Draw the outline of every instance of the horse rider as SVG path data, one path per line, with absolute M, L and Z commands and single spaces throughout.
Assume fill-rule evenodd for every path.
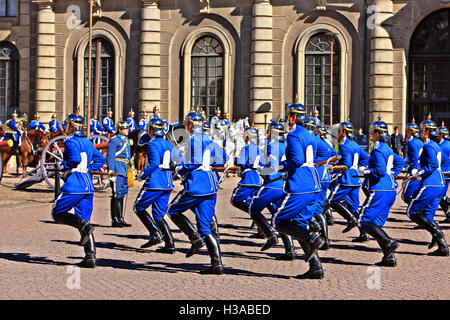
M 52 114 L 51 121 L 49 123 L 49 129 L 51 133 L 56 132 L 62 131 L 62 129 L 57 119 L 57 115 L 56 114 Z
M 450 174 L 450 142 L 444 138 L 450 133 L 448 129 L 443 122 L 441 127 L 437 129 L 439 135 L 436 140 L 436 141 L 441 149 L 442 155 L 441 159 L 442 161 L 441 166 L 443 172 L 445 176 L 445 185 L 441 200 L 440 205 L 446 216 L 446 219 L 445 219 L 439 223 L 450 223 L 450 200 L 447 196 L 448 187 L 450 182 L 450 176 L 447 174 Z
M 160 111 L 159 107 L 155 106 L 154 105 L 153 112 L 150 116 L 150 119 L 149 120 L 155 119 L 159 119 L 160 117 Z
M 191 247 L 185 257 L 190 257 L 196 253 L 205 243 L 211 259 L 211 268 L 199 272 L 202 274 L 223 274 L 223 267 L 218 239 L 214 235 L 211 229 L 211 225 L 215 210 L 218 188 L 218 174 L 212 170 L 211 166 L 223 166 L 227 161 L 228 157 L 218 145 L 209 139 L 202 132 L 202 117 L 198 114 L 194 113 L 186 119 L 186 130 L 191 136 L 189 140 L 186 152 L 185 162 L 181 165 L 176 167 L 175 171 L 184 178 L 184 190 L 179 193 L 170 203 L 168 210 L 171 219 L 182 232 L 187 235 L 191 243 Z M 190 209 L 195 212 L 197 224 L 197 231 L 193 226 L 189 219 L 182 213 Z
M 229 116 L 230 115 L 226 112 L 225 112 L 221 121 L 220 120 L 220 125 L 223 126 L 227 126 L 231 124 L 228 118 Z
M 287 172 L 287 176 L 284 188 L 284 195 L 275 202 L 277 209 L 273 218 L 273 225 L 278 232 L 292 236 L 298 240 L 305 254 L 305 261 L 309 263 L 309 269 L 306 273 L 296 276 L 297 279 L 321 279 L 324 275 L 323 269 L 317 251 L 326 242 L 323 238 L 307 229 L 314 214 L 313 207 L 317 194 L 321 191 L 320 180 L 317 170 L 314 163 L 317 146 L 317 140 L 308 131 L 304 126 L 304 122 L 307 120 L 305 107 L 301 104 L 291 104 L 288 108 L 288 119 L 291 130 L 287 137 L 287 141 L 285 159 L 278 168 L 280 172 Z
M 112 194 L 110 205 L 112 223 L 112 227 L 116 228 L 129 227 L 132 225 L 126 223 L 123 217 L 123 213 L 126 208 L 124 206 L 124 199 L 128 192 L 128 174 L 131 164 L 131 150 L 128 138 L 128 124 L 124 121 L 117 123 L 117 135 L 108 142 L 106 161 L 111 184 Z
M 381 266 L 395 267 L 397 263 L 394 254 L 399 245 L 394 239 L 390 238 L 382 228 L 388 218 L 389 212 L 396 199 L 396 191 L 398 184 L 394 177 L 401 171 L 405 164 L 404 160 L 397 154 L 384 142 L 386 137 L 389 137 L 387 124 L 380 119 L 370 125 L 370 135 L 373 142 L 373 149 L 370 155 L 367 169 L 363 167 L 358 169 L 358 174 L 368 179 L 368 190 L 369 194 L 361 209 L 358 223 L 361 230 L 375 238 L 383 252 L 383 256 L 382 260 L 374 265 Z
M 321 120 L 319 118 L 319 113 L 316 106 L 315 108 L 314 106 L 313 115 L 311 118 L 316 127 L 322 126 Z
M 158 252 L 172 254 L 175 252 L 174 240 L 170 229 L 167 223 L 164 219 L 168 207 L 170 195 L 174 187 L 172 178 L 171 165 L 173 162 L 178 163 L 183 163 L 183 156 L 175 149 L 174 145 L 165 139 L 163 129 L 164 127 L 162 119 L 154 119 L 149 126 L 149 134 L 152 139 L 148 144 L 148 165 L 138 177 L 138 180 L 143 180 L 145 181 L 138 195 L 134 204 L 134 211 L 151 235 L 149 241 L 140 247 L 145 248 L 153 246 L 160 243 L 164 240 L 165 246 L 156 250 Z M 152 205 L 152 216 L 145 210 Z
M 46 132 L 47 130 L 40 120 L 40 115 L 39 113 L 35 113 L 34 118 L 29 124 L 29 129 L 31 130 L 35 130 L 43 132 Z
M 361 179 L 357 177 L 357 169 L 362 166 L 366 166 L 368 162 L 369 156 L 356 142 L 351 139 L 353 136 L 353 125 L 349 122 L 342 122 L 339 127 L 339 139 L 340 143 L 339 150 L 340 159 L 337 164 L 346 168 L 340 176 L 332 183 L 331 192 L 327 200 L 328 205 L 347 220 L 347 226 L 343 231 L 344 234 L 357 226 L 357 219 L 359 204 L 359 193 L 362 183 Z M 360 237 L 352 240 L 359 241 L 364 241 L 368 240 L 367 235 L 361 232 Z M 344 199 L 346 204 L 343 203 Z
M 14 154 L 18 153 L 20 146 L 21 146 L 23 137 L 24 131 L 23 129 L 24 125 L 22 121 L 18 121 L 18 115 L 15 110 L 12 115 L 12 118 L 5 122 L 6 131 L 5 138 L 9 138 L 13 140 L 13 154 Z
M 211 118 L 210 122 L 210 126 L 213 127 L 215 125 L 220 124 L 221 116 L 221 109 L 219 108 L 217 108 L 215 112 L 215 115 Z
M 147 131 L 148 129 L 148 125 L 149 121 L 147 121 L 147 115 L 145 111 L 141 111 L 140 114 L 141 118 L 139 122 L 139 129 L 142 131 Z
M 89 223 L 93 209 L 94 187 L 90 170 L 96 171 L 101 169 L 105 162 L 105 158 L 93 145 L 86 137 L 82 130 L 83 122 L 83 117 L 79 115 L 72 114 L 68 115 L 67 133 L 72 136 L 64 141 L 64 148 L 63 159 L 61 166 L 63 172 L 66 177 L 65 182 L 61 188 L 61 193 L 55 201 L 52 210 L 53 219 L 57 222 L 77 228 L 81 236 L 80 245 L 84 246 L 85 257 L 77 266 L 87 268 L 95 268 L 96 264 L 96 253 L 94 235 L 93 236 L 94 226 Z M 74 209 L 74 214 L 69 213 L 70 209 Z
M 108 109 L 107 114 L 107 115 L 103 120 L 102 122 L 104 130 L 106 133 L 106 134 L 111 136 L 116 134 L 116 132 L 113 119 L 112 118 L 113 113 L 111 109 Z
M 432 235 L 432 240 L 428 247 L 430 249 L 438 244 L 438 249 L 427 254 L 434 256 L 449 256 L 449 251 L 443 231 L 440 227 L 434 220 L 435 214 L 441 200 L 445 185 L 441 165 L 442 153 L 441 149 L 434 139 L 438 137 L 437 126 L 435 122 L 430 119 L 423 121 L 420 125 L 420 138 L 424 143 L 423 150 L 420 156 L 419 167 L 411 171 L 413 180 L 420 178 L 420 185 L 418 190 L 413 194 L 412 199 L 407 209 L 407 214 L 412 221 L 427 231 Z
M 90 120 L 90 134 L 93 135 L 102 135 L 106 134 L 106 133 L 100 123 L 97 119 L 97 115 L 94 113 L 93 113 Z M 98 137 L 96 140 L 95 138 L 95 143 L 99 144 L 101 140 Z
M 66 131 L 67 127 L 67 117 L 68 117 L 70 113 L 66 113 L 64 120 L 63 120 L 61 125 L 62 125 L 63 130 Z
M 128 116 L 126 120 L 127 123 L 129 128 L 129 133 L 133 132 L 133 131 L 137 130 L 137 126 L 135 121 L 134 120 L 134 116 L 135 114 L 132 108 L 131 109 L 128 113 Z

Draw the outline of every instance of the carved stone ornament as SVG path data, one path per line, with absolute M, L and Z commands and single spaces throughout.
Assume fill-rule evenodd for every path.
M 210 7 L 210 5 L 209 0 L 198 0 L 200 7 L 200 12 L 203 13 L 209 13 Z
M 101 0 L 93 0 L 93 17 L 101 18 L 102 17 Z M 88 0 L 89 5 L 90 4 L 90 0 Z

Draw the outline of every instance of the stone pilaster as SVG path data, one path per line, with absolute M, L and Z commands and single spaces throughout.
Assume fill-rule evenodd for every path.
M 394 54 L 392 41 L 390 35 L 392 34 L 393 4 L 391 0 L 375 0 L 371 3 L 377 7 L 377 12 L 373 14 L 378 15 L 375 20 L 376 23 L 371 31 L 370 71 L 369 102 L 369 123 L 375 122 L 380 114 L 383 120 L 387 123 L 391 132 L 394 121 L 393 116 L 394 111 L 393 98 L 393 87 L 394 83 L 393 70 Z
M 265 114 L 267 124 L 270 123 L 270 119 L 272 118 L 273 100 L 273 21 L 273 9 L 269 0 L 255 0 L 253 7 L 252 28 L 252 48 L 251 71 L 251 84 L 250 111 L 252 116 L 252 120 L 256 126 L 263 126 L 265 121 L 264 116 Z M 270 103 L 271 111 L 264 113 L 255 113 L 259 110 L 263 109 Z
M 38 5 L 37 22 L 37 45 L 36 68 L 36 111 L 40 113 L 42 122 L 47 123 L 51 120 L 51 116 L 56 110 L 56 54 L 55 19 L 55 14 L 53 10 L 54 0 L 47 1 L 33 0 Z
M 158 5 L 158 1 L 143 1 L 142 2 L 141 31 L 140 62 L 140 82 L 139 107 L 140 111 L 152 111 L 155 105 L 161 108 L 161 52 L 161 34 L 160 11 Z M 165 114 L 169 110 L 161 110 L 161 113 Z

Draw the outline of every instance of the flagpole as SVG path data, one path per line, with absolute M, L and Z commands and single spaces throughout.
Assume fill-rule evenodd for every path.
M 88 48 L 89 52 L 88 59 L 88 92 L 87 113 L 87 136 L 91 135 L 90 134 L 90 129 L 91 107 L 91 68 L 92 60 L 91 62 L 92 52 L 92 18 L 93 0 L 90 0 L 89 21 L 89 44 Z

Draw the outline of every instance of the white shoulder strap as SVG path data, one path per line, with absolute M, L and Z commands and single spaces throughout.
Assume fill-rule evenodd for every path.
M 391 175 L 392 174 L 392 170 L 393 166 L 394 156 L 392 155 L 391 154 L 388 158 L 387 164 L 386 167 L 386 171 L 388 175 Z
M 167 150 L 164 152 L 162 165 L 160 165 L 160 169 L 165 170 L 170 170 L 171 155 L 171 151 L 169 150 Z
M 357 153 L 355 153 L 353 157 L 353 161 L 352 168 L 354 169 L 358 169 L 359 159 L 359 154 Z
M 304 166 L 313 167 L 314 167 L 314 155 L 313 146 L 309 144 L 306 150 L 306 159 Z
M 439 152 L 437 154 L 437 158 L 439 165 L 438 170 L 441 170 L 442 154 L 443 153 Z
M 211 171 L 210 162 L 211 164 L 211 151 L 208 147 L 204 152 L 203 154 L 202 165 L 201 170 L 204 171 Z

